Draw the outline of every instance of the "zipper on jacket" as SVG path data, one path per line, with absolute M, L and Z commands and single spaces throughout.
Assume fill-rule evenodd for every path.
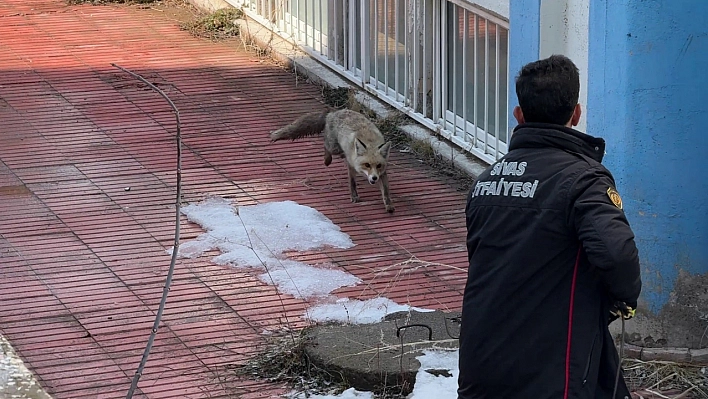
M 594 347 L 596 343 L 598 334 L 596 333 L 593 340 L 590 350 L 584 373 L 583 374 L 582 383 L 583 387 L 587 382 L 587 378 L 589 373 L 590 366 L 592 361 L 594 349 Z

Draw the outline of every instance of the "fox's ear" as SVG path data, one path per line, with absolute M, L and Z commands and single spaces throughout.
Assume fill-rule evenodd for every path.
M 361 140 L 357 139 L 356 138 L 356 143 L 355 143 L 357 155 L 360 156 L 364 155 L 366 151 L 367 147 L 366 146 Z
M 391 146 L 391 142 L 387 142 L 379 146 L 379 151 L 381 155 L 385 158 L 388 158 Z

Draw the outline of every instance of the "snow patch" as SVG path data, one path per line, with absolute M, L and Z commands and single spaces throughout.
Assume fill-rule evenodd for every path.
M 283 264 L 288 266 L 259 275 L 259 279 L 267 284 L 276 285 L 279 289 L 281 293 L 289 294 L 299 298 L 319 297 L 326 296 L 333 291 L 341 287 L 348 286 L 354 286 L 362 282 L 360 279 L 342 270 L 317 268 L 298 262 L 284 261 Z
M 207 231 L 196 239 L 180 245 L 179 256 L 193 258 L 213 249 L 219 249 L 222 253 L 213 260 L 220 264 L 231 263 L 240 266 L 249 267 L 261 267 L 263 262 L 275 260 L 288 250 L 301 251 L 311 250 L 329 246 L 339 248 L 352 248 L 354 244 L 346 233 L 341 232 L 340 228 L 324 215 L 312 208 L 300 205 L 292 201 L 273 202 L 249 206 L 235 207 L 227 200 L 215 196 L 200 203 L 191 204 L 182 208 L 182 212 L 189 220 L 201 226 Z
M 182 212 L 191 221 L 199 224 L 206 231 L 195 239 L 181 244 L 178 253 L 179 257 L 194 258 L 216 248 L 222 253 L 212 259 L 216 264 L 259 269 L 266 271 L 258 277 L 266 283 L 276 285 L 280 291 L 301 298 L 326 296 L 337 288 L 359 284 L 361 280 L 345 271 L 312 266 L 301 262 L 285 259 L 284 252 L 313 250 L 328 246 L 347 249 L 355 246 L 349 236 L 324 215 L 312 208 L 300 205 L 292 201 L 274 202 L 236 208 L 227 200 L 215 196 L 202 202 L 183 207 Z
M 353 388 L 349 388 L 338 395 L 316 395 L 312 394 L 307 396 L 303 393 L 289 395 L 288 398 L 293 399 L 306 399 L 304 398 L 313 399 L 374 399 L 374 395 L 370 392 L 366 392 L 358 391 Z
M 453 398 L 457 398 L 457 393 L 459 370 L 458 364 L 459 354 L 459 350 L 452 351 L 432 350 L 424 350 L 422 356 L 415 357 L 420 361 L 421 365 L 417 373 L 413 390 L 407 399 Z M 450 376 L 431 374 L 425 370 L 447 370 Z
M 319 322 L 325 322 L 330 321 L 354 324 L 372 324 L 382 321 L 387 314 L 405 311 L 415 310 L 421 312 L 431 312 L 431 310 L 414 307 L 399 304 L 385 297 L 377 297 L 377 298 L 366 300 L 352 300 L 348 298 L 340 299 L 334 303 L 320 304 L 309 308 L 308 313 L 310 319 Z

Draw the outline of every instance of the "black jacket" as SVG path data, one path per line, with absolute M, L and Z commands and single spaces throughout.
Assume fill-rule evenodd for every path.
M 463 303 L 460 355 L 459 399 L 494 398 L 560 399 L 565 398 L 611 398 L 619 356 L 608 329 L 609 308 L 617 299 L 635 307 L 641 288 L 639 261 L 633 233 L 622 210 L 621 199 L 614 189 L 615 183 L 611 173 L 601 164 L 605 147 L 604 140 L 558 125 L 528 123 L 517 126 L 511 140 L 508 154 L 481 174 L 469 194 L 466 210 L 469 268 Z M 617 398 L 629 397 L 628 389 L 621 378 Z

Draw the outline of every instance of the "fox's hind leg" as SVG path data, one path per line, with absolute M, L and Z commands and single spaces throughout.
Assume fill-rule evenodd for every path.
M 379 182 L 385 208 L 387 212 L 392 213 L 395 211 L 395 207 L 394 207 L 390 198 L 389 188 L 388 175 L 384 172 L 380 177 L 380 182 Z
M 357 176 L 357 172 L 351 167 L 348 167 L 348 173 L 349 183 L 351 202 L 355 203 L 359 202 L 359 198 L 357 190 L 357 186 L 355 178 Z
M 331 164 L 333 155 L 343 155 L 341 148 L 336 142 L 332 142 L 328 139 L 325 139 L 324 146 L 324 162 L 325 166 L 329 166 Z
M 325 166 L 329 166 L 331 164 L 332 160 L 332 155 L 325 146 L 324 153 L 324 164 Z

